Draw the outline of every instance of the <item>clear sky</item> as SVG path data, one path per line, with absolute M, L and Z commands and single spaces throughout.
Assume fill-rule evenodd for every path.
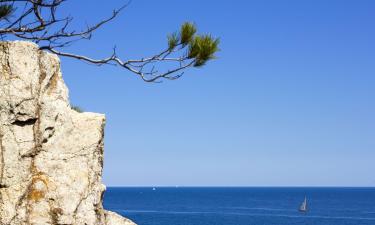
M 99 57 L 107 56 L 115 43 L 123 58 L 135 58 L 152 54 L 166 46 L 166 34 L 174 31 L 185 21 L 194 21 L 201 32 L 209 32 L 221 38 L 221 50 L 217 60 L 200 69 L 191 69 L 179 80 L 153 84 L 145 83 L 131 73 L 112 66 L 97 67 L 69 59 L 62 59 L 63 76 L 70 90 L 71 101 L 85 110 L 106 114 L 104 182 L 110 186 L 168 185 L 219 186 L 375 186 L 375 1 L 315 0 L 265 0 L 251 1 L 247 0 L 219 1 L 134 0 L 118 19 L 96 33 L 91 41 L 80 42 L 69 49 L 74 52 Z M 119 0 L 104 1 L 81 0 L 67 2 L 64 11 L 90 23 L 110 14 L 112 8 L 120 6 L 123 1 Z

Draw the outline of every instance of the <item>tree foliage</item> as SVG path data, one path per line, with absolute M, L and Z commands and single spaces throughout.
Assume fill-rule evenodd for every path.
M 219 49 L 219 40 L 208 34 L 197 34 L 197 29 L 194 23 L 187 22 L 182 24 L 180 30 L 167 36 L 167 48 L 151 56 L 138 59 L 123 59 L 118 56 L 115 47 L 110 56 L 102 59 L 94 59 L 87 56 L 72 53 L 64 52 L 63 49 L 77 41 L 85 39 L 90 39 L 94 32 L 101 27 L 116 18 L 127 6 L 127 4 L 117 9 L 113 10 L 112 15 L 98 22 L 79 31 L 74 30 L 70 28 L 74 17 L 59 17 L 57 11 L 66 0 L 0 0 L 0 37 L 4 40 L 11 36 L 21 39 L 32 41 L 38 44 L 41 49 L 49 51 L 58 55 L 77 59 L 98 65 L 109 64 L 114 64 L 123 68 L 137 75 L 147 82 L 157 82 L 163 79 L 173 80 L 181 77 L 187 67 L 200 67 L 206 64 L 210 60 L 215 59 L 215 54 Z
M 77 112 L 80 113 L 84 112 L 82 108 L 78 106 L 71 106 L 71 110 L 72 109 Z
M 186 45 L 188 50 L 186 54 L 186 58 L 193 60 L 193 66 L 198 67 L 203 66 L 208 61 L 215 58 L 215 54 L 219 49 L 219 39 L 214 38 L 210 35 L 196 35 L 197 30 L 195 25 L 189 22 L 185 22 L 181 27 L 180 33 L 173 33 L 168 36 L 168 48 L 170 52 L 177 48 L 180 44 L 183 49 Z

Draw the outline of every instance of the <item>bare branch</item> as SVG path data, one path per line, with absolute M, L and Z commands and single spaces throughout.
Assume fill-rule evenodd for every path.
M 191 66 L 195 63 L 195 60 L 190 60 L 185 57 L 183 58 L 160 58 L 160 54 L 157 55 L 157 57 L 151 57 L 146 59 L 140 60 L 133 60 L 123 61 L 117 56 L 115 51 L 111 56 L 103 59 L 93 59 L 86 56 L 69 53 L 59 51 L 49 46 L 45 46 L 40 48 L 49 51 L 53 53 L 61 56 L 73 58 L 91 63 L 93 64 L 100 65 L 113 63 L 126 69 L 139 76 L 143 80 L 147 82 L 154 82 L 162 78 L 172 80 L 179 78 L 183 73 L 175 75 L 176 73 L 185 69 Z M 159 73 L 153 69 L 148 72 L 142 72 L 145 65 L 151 63 L 159 62 L 161 61 L 175 61 L 180 62 L 177 67 L 164 72 Z M 139 63 L 135 65 L 134 63 Z

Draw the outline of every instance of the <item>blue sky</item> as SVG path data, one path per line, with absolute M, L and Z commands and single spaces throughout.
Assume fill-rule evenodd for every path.
M 64 78 L 69 88 L 72 103 L 80 106 L 87 111 L 105 113 L 107 118 L 105 148 L 104 183 L 110 186 L 148 186 L 165 185 L 220 186 L 375 186 L 375 102 L 375 26 L 374 1 L 295 0 L 217 1 L 134 0 L 117 20 L 97 32 L 91 41 L 79 43 L 68 49 L 74 52 L 99 57 L 107 56 L 115 43 L 119 53 L 125 58 L 135 58 L 149 55 L 166 47 L 166 34 L 174 31 L 185 21 L 194 21 L 201 32 L 209 32 L 221 38 L 221 50 L 217 59 L 201 69 L 190 69 L 180 80 L 158 84 L 145 83 L 129 72 L 110 66 L 97 67 L 69 59 L 61 59 Z M 108 15 L 114 7 L 120 6 L 123 1 L 115 0 L 100 4 L 85 0 L 67 2 L 63 11 L 89 23 Z

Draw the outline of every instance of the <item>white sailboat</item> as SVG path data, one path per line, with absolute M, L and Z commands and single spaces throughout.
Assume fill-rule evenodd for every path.
M 299 211 L 302 212 L 307 212 L 308 211 L 307 204 L 307 199 L 305 195 L 305 198 L 300 207 L 299 206 Z

